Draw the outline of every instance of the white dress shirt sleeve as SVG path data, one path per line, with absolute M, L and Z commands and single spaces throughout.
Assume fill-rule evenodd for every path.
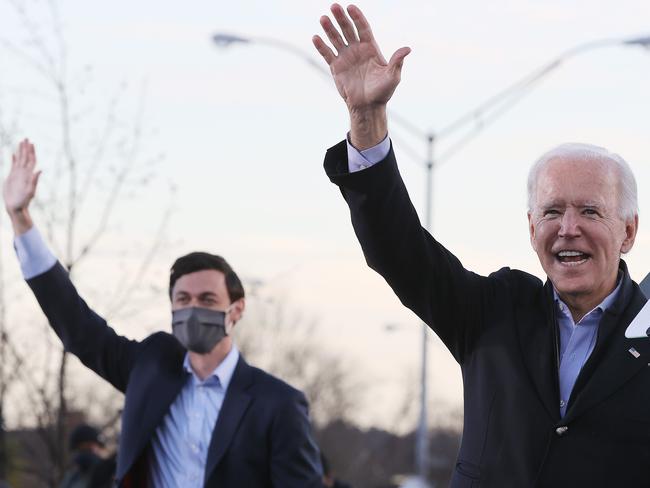
M 347 141 L 348 167 L 349 172 L 356 172 L 367 168 L 381 161 L 387 156 L 390 149 L 390 140 L 388 135 L 377 145 L 361 151 L 357 150 L 351 143 L 348 134 Z
M 26 280 L 42 274 L 50 269 L 55 265 L 57 260 L 45 243 L 34 225 L 32 228 L 23 234 L 15 237 L 14 242 L 14 246 L 23 276 Z

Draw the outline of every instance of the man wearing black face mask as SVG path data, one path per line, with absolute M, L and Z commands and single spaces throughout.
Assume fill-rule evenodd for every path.
M 80 298 L 65 271 L 45 245 L 33 225 L 28 208 L 35 193 L 40 172 L 35 171 L 36 159 L 33 145 L 25 140 L 20 145 L 4 185 L 4 201 L 16 235 L 15 245 L 23 274 L 55 331 L 68 351 L 78 356 L 82 362 L 126 395 L 116 475 L 117 487 L 174 487 L 265 488 L 320 487 L 322 476 L 318 450 L 312 436 L 304 395 L 281 381 L 246 363 L 233 343 L 230 331 L 242 315 L 245 307 L 244 290 L 238 277 L 223 258 L 206 253 L 192 253 L 178 259 L 171 268 L 170 285 L 173 336 L 159 332 L 138 343 L 120 336 Z

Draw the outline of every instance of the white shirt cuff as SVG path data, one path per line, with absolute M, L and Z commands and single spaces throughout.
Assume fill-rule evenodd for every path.
M 388 135 L 377 145 L 361 151 L 357 150 L 350 142 L 349 135 L 346 139 L 347 143 L 348 165 L 349 172 L 356 172 L 369 167 L 381 161 L 387 156 L 390 149 L 390 140 Z
M 14 242 L 14 246 L 19 262 L 24 279 L 30 279 L 47 271 L 55 265 L 57 260 L 46 245 L 37 229 L 34 225 L 32 228 L 23 234 L 15 237 Z

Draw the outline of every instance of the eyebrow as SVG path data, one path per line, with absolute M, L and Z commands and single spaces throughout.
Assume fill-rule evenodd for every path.
M 208 291 L 204 292 L 201 292 L 199 295 L 200 299 L 201 298 L 213 297 L 218 298 L 218 294 L 214 292 Z
M 602 208 L 604 207 L 603 203 L 593 200 L 590 200 L 582 202 L 574 206 L 582 208 Z M 564 201 L 560 201 L 556 200 L 557 201 L 552 201 L 547 203 L 541 204 L 537 207 L 544 210 L 547 209 L 559 207 L 565 207 L 568 205 Z
M 199 298 L 203 298 L 212 297 L 219 298 L 219 296 L 217 293 L 210 291 L 205 291 L 198 294 Z M 191 295 L 188 292 L 183 290 L 180 290 L 175 293 L 174 294 L 174 298 L 177 298 Z

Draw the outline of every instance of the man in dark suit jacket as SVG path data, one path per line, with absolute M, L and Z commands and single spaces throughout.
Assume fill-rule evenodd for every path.
M 178 259 L 171 269 L 169 289 L 172 304 L 174 336 L 159 331 L 139 343 L 120 336 L 80 298 L 67 273 L 46 247 L 32 223 L 28 208 L 35 193 L 40 172 L 35 171 L 36 158 L 33 145 L 25 140 L 20 145 L 4 187 L 4 199 L 16 236 L 15 245 L 23 273 L 50 323 L 67 350 L 78 356 L 82 362 L 126 395 L 116 475 L 118 486 L 135 487 L 301 488 L 320 488 L 322 476 L 318 450 L 312 435 L 306 399 L 302 393 L 276 378 L 246 363 L 233 343 L 230 331 L 244 312 L 244 290 L 238 277 L 223 258 L 206 253 L 192 253 Z
M 401 47 L 387 63 L 381 54 L 361 10 L 350 5 L 348 15 L 337 4 L 331 8 L 341 33 L 326 16 L 320 21 L 336 53 L 315 35 L 314 45 L 330 66 L 337 87 L 349 107 L 351 123 L 349 138 L 326 152 L 325 170 L 349 204 L 353 226 L 369 266 L 381 273 L 404 304 L 415 312 L 439 335 L 461 366 L 465 395 L 463 439 L 451 483 L 452 487 L 650 487 L 650 340 L 625 338 L 625 329 L 647 301 L 619 256 L 632 248 L 638 227 L 635 179 L 624 160 L 602 148 L 583 144 L 565 144 L 545 154 L 532 168 L 529 180 L 529 226 L 531 242 L 549 279 L 546 283 L 525 272 L 504 268 L 484 278 L 465 269 L 458 259 L 423 229 L 400 176 L 387 132 L 386 105 L 399 81 L 402 64 L 410 49 Z

